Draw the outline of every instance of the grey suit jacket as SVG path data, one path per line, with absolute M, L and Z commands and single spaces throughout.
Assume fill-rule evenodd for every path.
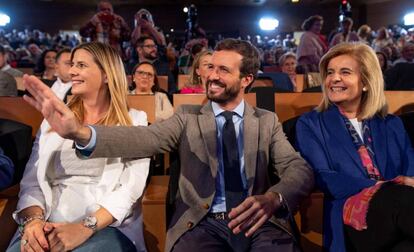
M 170 251 L 178 239 L 188 230 L 192 228 L 207 214 L 212 203 L 215 192 L 215 179 L 218 170 L 216 126 L 215 118 L 210 102 L 203 106 L 195 105 L 184 105 L 169 119 L 152 125 L 148 127 L 120 127 L 114 128 L 96 127 L 97 135 L 97 145 L 91 157 L 123 157 L 128 158 L 144 157 L 167 151 L 178 150 L 181 164 L 178 182 L 178 189 L 175 195 L 174 207 L 168 227 L 165 251 Z M 275 113 L 250 107 L 246 102 L 244 114 L 244 146 L 245 168 L 249 191 L 249 195 L 265 194 L 266 190 L 281 193 L 286 203 L 286 207 L 292 211 L 298 207 L 301 199 L 308 195 L 313 187 L 314 181 L 313 174 L 305 161 L 294 150 L 287 140 Z M 276 214 L 269 220 L 292 235 L 292 225 L 284 218 L 277 218 Z
M 18 94 L 17 86 L 16 81 L 14 78 L 14 77 L 7 73 L 2 71 L 0 71 L 0 96 L 17 96 Z

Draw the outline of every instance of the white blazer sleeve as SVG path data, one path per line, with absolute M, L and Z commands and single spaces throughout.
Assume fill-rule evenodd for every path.
M 27 164 L 26 165 L 22 180 L 21 179 L 20 186 L 19 199 L 16 210 L 13 214 L 13 216 L 16 221 L 17 213 L 26 208 L 32 206 L 40 206 L 45 212 L 45 198 L 43 193 L 40 187 L 37 175 L 39 160 L 40 157 L 39 152 L 40 148 L 39 141 L 42 136 L 44 129 L 48 128 L 48 124 L 44 121 L 43 121 L 41 126 L 36 135 L 35 141 L 33 145 L 31 154 Z
M 105 195 L 102 198 L 98 203 L 100 205 L 110 212 L 116 220 L 111 226 L 118 226 L 122 224 L 123 220 L 131 214 L 133 206 L 142 195 L 145 187 L 147 178 L 149 172 L 150 158 L 144 158 L 140 159 L 124 161 L 124 169 L 121 175 L 118 183 L 118 187 L 114 190 L 109 192 Z M 142 125 L 146 126 L 148 123 L 146 113 L 144 112 L 130 109 L 130 115 L 133 121 L 134 126 Z

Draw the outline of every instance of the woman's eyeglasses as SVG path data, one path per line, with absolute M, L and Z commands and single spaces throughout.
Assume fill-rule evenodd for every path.
M 153 75 L 152 73 L 139 70 L 135 71 L 136 74 L 141 77 L 150 78 L 154 77 L 154 73 Z

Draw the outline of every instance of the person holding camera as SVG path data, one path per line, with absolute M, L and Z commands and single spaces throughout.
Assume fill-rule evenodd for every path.
M 79 30 L 80 35 L 83 37 L 87 37 L 91 39 L 91 41 L 96 41 L 108 44 L 116 50 L 121 55 L 124 60 L 125 56 L 122 49 L 122 41 L 129 41 L 131 33 L 130 28 L 122 17 L 114 13 L 112 5 L 108 0 L 103 0 L 98 3 L 98 12 L 92 17 L 88 23 Z
M 140 9 L 135 15 L 135 28 L 132 33 L 131 37 L 131 41 L 134 46 L 140 38 L 144 36 L 146 37 L 150 37 L 155 41 L 157 45 L 166 47 L 166 43 L 164 35 L 161 30 L 157 27 L 155 25 L 151 14 L 148 10 L 144 9 Z

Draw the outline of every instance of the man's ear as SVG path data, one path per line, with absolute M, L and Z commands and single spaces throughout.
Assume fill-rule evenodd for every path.
M 241 79 L 241 86 L 243 89 L 247 87 L 249 85 L 254 81 L 254 77 L 253 74 L 249 74 L 247 75 Z

